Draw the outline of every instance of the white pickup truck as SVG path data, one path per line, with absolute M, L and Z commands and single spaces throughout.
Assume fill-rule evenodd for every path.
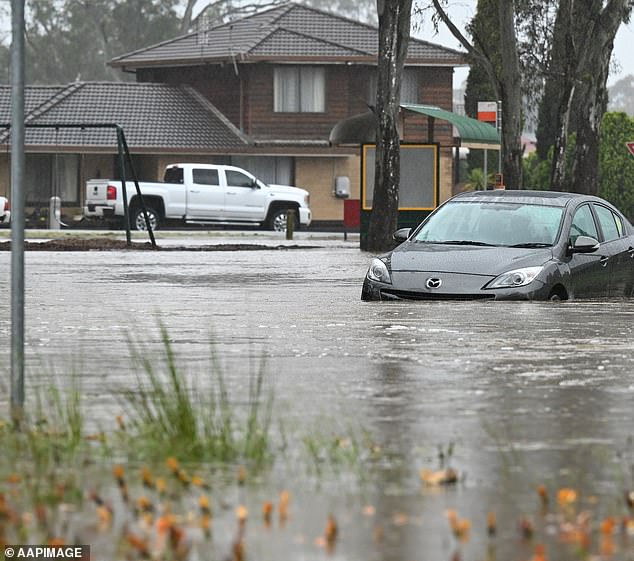
M 179 220 L 187 223 L 208 224 L 255 225 L 259 224 L 277 231 L 285 231 L 288 211 L 295 210 L 296 226 L 308 226 L 311 221 L 309 194 L 306 190 L 289 186 L 265 184 L 247 171 L 235 166 L 203 164 L 179 163 L 166 166 L 163 182 L 138 182 L 152 229 L 157 229 L 164 220 Z M 124 216 L 122 189 L 121 182 L 107 179 L 94 179 L 87 181 L 84 217 L 110 219 Z M 146 230 L 146 223 L 134 182 L 126 179 L 126 189 L 131 227 L 140 230 Z
M 3 196 L 0 196 L 0 224 L 4 225 L 8 225 L 10 222 L 11 213 L 10 212 L 10 206 L 7 198 Z

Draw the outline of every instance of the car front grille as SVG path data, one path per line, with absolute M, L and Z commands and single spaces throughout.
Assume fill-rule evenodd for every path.
M 455 294 L 407 291 L 392 289 L 381 289 L 381 297 L 386 300 L 393 299 L 422 300 L 434 301 L 439 300 L 493 300 L 496 296 L 487 294 Z

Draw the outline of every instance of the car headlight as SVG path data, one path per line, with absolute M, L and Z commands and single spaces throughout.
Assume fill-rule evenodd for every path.
M 371 263 L 367 273 L 367 277 L 371 280 L 391 284 L 391 277 L 387 265 L 381 260 L 377 258 L 374 258 Z
M 532 282 L 543 269 L 543 266 L 539 266 L 535 267 L 530 267 L 513 270 L 504 273 L 498 276 L 485 287 L 487 289 L 510 288 L 524 286 Z

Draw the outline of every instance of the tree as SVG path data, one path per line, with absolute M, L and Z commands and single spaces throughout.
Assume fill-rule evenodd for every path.
M 634 141 L 634 119 L 621 112 L 616 113 L 606 113 L 603 119 L 601 129 L 599 167 L 599 195 L 607 199 L 624 212 L 630 220 L 634 220 L 634 158 L 626 148 L 625 143 Z
M 442 7 L 449 0 L 432 0 L 438 16 L 460 41 L 474 60 L 483 64 L 501 96 L 503 107 L 503 134 L 504 170 L 507 185 L 511 183 L 521 161 L 520 141 L 521 121 L 517 112 L 518 103 L 517 60 L 525 60 L 522 66 L 524 81 L 521 91 L 533 98 L 543 92 L 539 131 L 541 140 L 539 150 L 542 157 L 554 146 L 551 176 L 551 188 L 590 193 L 596 192 L 598 163 L 600 122 L 607 106 L 607 77 L 614 38 L 621 23 L 629 20 L 633 5 L 632 0 L 563 0 L 556 2 L 549 0 L 487 0 L 498 5 L 500 40 L 499 47 L 500 71 L 497 77 L 491 60 L 474 39 L 474 45 L 470 44 L 451 22 Z M 570 173 L 566 173 L 565 159 L 569 132 L 577 132 L 574 156 Z M 544 53 L 548 53 L 548 64 L 544 63 Z M 517 8 L 517 18 L 512 17 L 514 8 Z M 540 28 L 540 17 L 546 23 Z M 524 38 L 518 42 L 518 35 Z
M 392 235 L 397 226 L 400 172 L 400 137 L 398 129 L 398 118 L 400 103 L 401 78 L 409 41 L 412 0 L 377 0 L 377 10 L 379 26 L 377 94 L 375 110 L 377 118 L 376 151 L 376 161 L 373 200 L 365 249 L 377 252 L 389 250 L 393 246 Z
M 571 187 L 574 192 L 595 194 L 598 188 L 598 174 L 600 139 L 600 126 L 607 107 L 607 80 L 615 35 L 622 22 L 628 20 L 632 10 L 632 0 L 610 0 L 600 9 L 602 2 L 598 0 L 592 3 L 596 8 L 596 17 L 588 33 L 584 37 L 582 43 L 584 47 L 580 55 L 576 75 L 579 106 L 575 152 L 572 168 Z
M 26 68 L 27 82 L 33 84 L 57 84 L 77 80 L 125 80 L 126 76 L 108 66 L 107 62 L 114 57 L 173 38 L 204 26 L 208 27 L 249 15 L 257 11 L 284 4 L 288 0 L 253 0 L 249 2 L 233 0 L 174 0 L 27 0 L 26 21 Z M 339 12 L 354 18 L 372 21 L 374 0 L 306 0 L 307 4 L 323 9 Z M 0 49 L 8 47 L 8 37 L 2 37 Z M 0 16 L 5 15 L 4 6 L 0 5 Z
M 543 158 L 551 146 L 554 146 L 551 174 L 551 187 L 556 190 L 568 190 L 587 193 L 596 193 L 598 168 L 600 124 L 607 107 L 607 79 L 614 38 L 622 22 L 627 21 L 632 9 L 632 0 L 593 0 L 586 2 L 575 2 L 571 0 L 562 0 L 557 13 L 550 55 L 545 75 L 546 83 L 541 105 L 538 133 L 538 153 Z M 576 132 L 575 150 L 570 172 L 566 171 L 566 157 L 568 137 L 570 132 Z
M 488 34 L 479 35 L 477 26 L 472 29 L 474 39 L 471 43 L 451 20 L 443 7 L 447 0 L 432 0 L 436 17 L 445 24 L 466 50 L 472 62 L 482 66 L 495 90 L 496 98 L 502 101 L 502 143 L 503 171 L 506 184 L 522 189 L 522 154 L 521 143 L 522 121 L 521 115 L 522 107 L 521 78 L 515 24 L 514 2 L 494 0 L 488 0 L 485 4 L 497 7 L 499 40 L 497 45 L 492 45 Z M 486 47 L 496 47 L 493 51 Z
M 499 42 L 497 8 L 494 2 L 490 0 L 479 0 L 476 13 L 467 27 L 467 31 L 474 42 L 477 42 L 481 50 L 488 53 L 495 67 L 499 66 L 497 54 Z M 465 112 L 467 116 L 476 119 L 478 102 L 483 101 L 497 101 L 499 97 L 495 87 L 485 67 L 476 60 L 470 67 L 466 83 L 465 96 Z M 484 150 L 470 150 L 467 159 L 470 171 L 481 168 L 483 180 L 482 188 L 487 188 L 483 173 L 484 163 Z
M 9 49 L 4 46 L 5 45 L 0 45 L 0 83 L 9 83 L 10 79 L 9 72 L 10 65 L 9 64 L 10 60 L 10 56 Z
M 177 0 L 166 0 L 159 2 L 152 0 L 62 0 L 55 2 L 41 2 L 37 0 L 29 0 L 26 39 L 26 67 L 27 82 L 39 84 L 63 83 L 76 80 L 122 79 L 121 75 L 108 68 L 106 62 L 113 57 L 123 53 L 132 51 L 177 35 L 178 29 L 178 19 L 175 10 Z

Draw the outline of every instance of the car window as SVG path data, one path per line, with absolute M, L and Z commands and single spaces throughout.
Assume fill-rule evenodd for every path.
M 183 184 L 183 169 L 178 167 L 174 167 L 172 168 L 167 168 L 165 171 L 163 181 L 166 183 Z
M 586 204 L 578 208 L 574 216 L 571 226 L 569 239 L 573 246 L 579 236 L 587 236 L 599 239 L 598 231 L 589 205 Z
M 253 179 L 245 174 L 238 171 L 232 170 L 226 170 L 226 178 L 228 186 L 237 187 L 244 187 L 251 188 L 253 185 Z
M 192 170 L 193 178 L 193 182 L 197 184 L 219 186 L 219 175 L 217 169 L 212 169 L 196 168 Z
M 609 209 L 601 205 L 594 205 L 594 207 L 606 241 L 612 240 L 621 237 L 623 230 L 623 226 L 618 217 Z M 617 226 L 617 218 L 619 222 Z

